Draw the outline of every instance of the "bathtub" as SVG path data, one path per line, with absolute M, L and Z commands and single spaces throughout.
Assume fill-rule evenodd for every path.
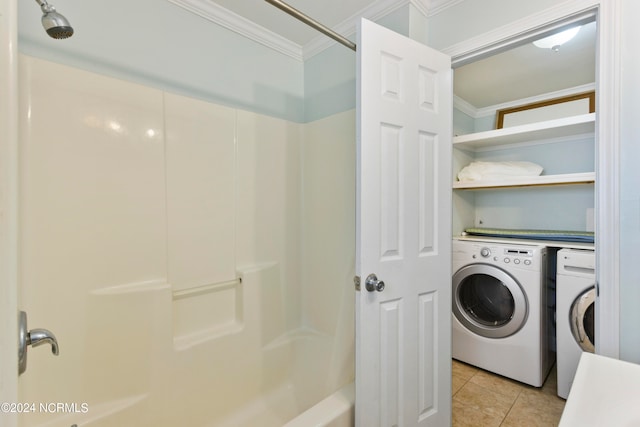
M 311 407 L 301 413 L 294 388 L 288 385 L 260 396 L 222 420 L 218 419 L 210 423 L 204 423 L 203 427 L 354 427 L 354 418 L 355 388 L 354 383 L 349 383 Z M 71 415 L 59 417 L 50 422 L 38 426 L 40 427 L 114 427 L 133 423 L 145 425 L 147 419 L 142 415 L 145 410 L 145 401 L 147 397 L 143 395 L 93 407 L 93 417 L 89 413 L 85 416 Z M 167 427 L 172 424 L 168 422 Z
M 285 424 L 284 427 L 353 427 L 355 424 L 354 416 L 355 416 L 354 406 L 355 402 L 355 387 L 354 383 L 350 383 Z
M 301 407 L 295 388 L 290 383 L 259 396 L 223 419 L 216 419 L 210 423 L 204 422 L 201 427 L 353 427 L 355 423 L 355 385 L 352 381 L 306 410 Z M 76 414 L 59 417 L 50 422 L 38 425 L 41 427 L 67 427 L 71 425 L 79 427 L 113 427 L 135 423 L 146 425 L 146 418 L 143 414 L 149 409 L 147 405 L 149 396 L 141 395 L 92 407 L 92 411 L 84 416 Z M 173 421 L 167 421 L 166 426 L 173 426 Z
M 191 425 L 199 427 L 349 427 L 354 425 L 354 388 L 353 327 L 345 327 L 332 336 L 310 328 L 286 329 L 276 315 L 283 307 L 283 302 L 276 300 L 279 272 L 274 264 L 241 272 L 243 280 L 230 289 L 240 295 L 243 302 L 242 325 L 230 325 L 226 333 L 196 334 L 171 340 L 171 328 L 163 314 L 165 306 L 172 302 L 172 289 L 165 283 L 145 283 L 132 287 L 103 290 L 93 293 L 87 303 L 93 315 L 104 316 L 109 312 L 117 312 L 119 321 L 109 323 L 110 335 L 105 331 L 99 337 L 114 337 L 120 340 L 111 350 L 109 357 L 123 356 L 131 365 L 104 374 L 99 366 L 88 365 L 82 376 L 85 386 L 70 388 L 71 382 L 60 385 L 61 391 L 71 390 L 58 401 L 86 403 L 87 412 L 23 414 L 20 425 L 27 427 L 104 427 L 141 426 L 174 427 L 178 425 Z M 133 320 L 146 322 L 146 328 L 156 339 L 135 339 L 126 333 Z M 43 365 L 47 354 L 34 352 L 32 359 L 40 357 Z M 130 352 L 131 346 L 138 344 L 138 351 Z M 34 362 L 31 373 L 40 366 Z M 95 352 L 105 347 L 94 345 Z M 103 360 L 104 366 L 110 366 L 109 361 Z
M 243 407 L 227 418 L 211 423 L 207 427 L 348 427 L 354 427 L 354 404 L 355 390 L 354 383 L 349 383 L 311 407 L 305 410 L 299 406 L 294 388 L 289 385 L 272 391 L 261 396 Z

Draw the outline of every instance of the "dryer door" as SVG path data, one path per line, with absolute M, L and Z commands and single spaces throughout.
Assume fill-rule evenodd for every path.
M 528 304 L 526 295 L 517 281 L 505 271 L 497 267 L 486 264 L 472 264 L 462 268 L 455 273 L 452 280 L 453 293 L 452 298 L 453 314 L 466 328 L 478 335 L 489 338 L 504 338 L 517 332 L 526 322 L 528 311 Z
M 574 338 L 583 351 L 591 352 L 595 352 L 595 336 L 594 332 L 595 308 L 595 285 L 581 293 L 574 301 L 571 306 L 570 313 L 570 322 L 572 334 Z

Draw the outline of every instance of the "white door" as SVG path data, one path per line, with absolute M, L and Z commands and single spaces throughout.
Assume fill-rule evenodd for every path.
M 394 426 L 449 426 L 451 421 L 451 175 L 452 74 L 450 57 L 366 20 L 361 21 L 358 42 L 358 110 L 357 135 L 358 141 L 356 274 L 361 280 L 360 291 L 356 297 L 356 423 L 357 427 Z M 371 273 L 384 283 L 384 288 L 374 280 L 366 281 Z

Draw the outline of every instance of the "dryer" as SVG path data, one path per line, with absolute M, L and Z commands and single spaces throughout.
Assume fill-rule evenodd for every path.
M 557 255 L 556 306 L 557 381 L 557 395 L 566 399 L 570 390 L 580 357 L 583 351 L 594 352 L 595 336 L 595 254 L 593 250 L 570 249 L 561 249 Z
M 547 302 L 546 264 L 547 250 L 545 246 L 527 244 L 486 242 L 475 240 L 457 240 L 453 240 L 452 314 L 452 354 L 455 359 L 536 387 L 541 387 L 553 363 L 553 355 L 549 348 L 547 332 L 548 323 Z

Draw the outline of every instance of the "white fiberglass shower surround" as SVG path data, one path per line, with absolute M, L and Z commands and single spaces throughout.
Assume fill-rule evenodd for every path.
M 305 125 L 210 103 L 23 55 L 19 56 L 20 240 L 21 308 L 29 313 L 29 327 L 45 326 L 56 334 L 60 350 L 57 358 L 46 347 L 30 348 L 27 371 L 19 377 L 20 402 L 60 402 L 76 404 L 80 411 L 21 413 L 20 426 L 281 426 L 320 401 L 323 406 L 305 414 L 299 425 L 320 414 L 348 426 L 352 421 L 354 362 L 354 292 L 351 283 L 354 265 L 354 186 L 355 143 L 353 110 Z

